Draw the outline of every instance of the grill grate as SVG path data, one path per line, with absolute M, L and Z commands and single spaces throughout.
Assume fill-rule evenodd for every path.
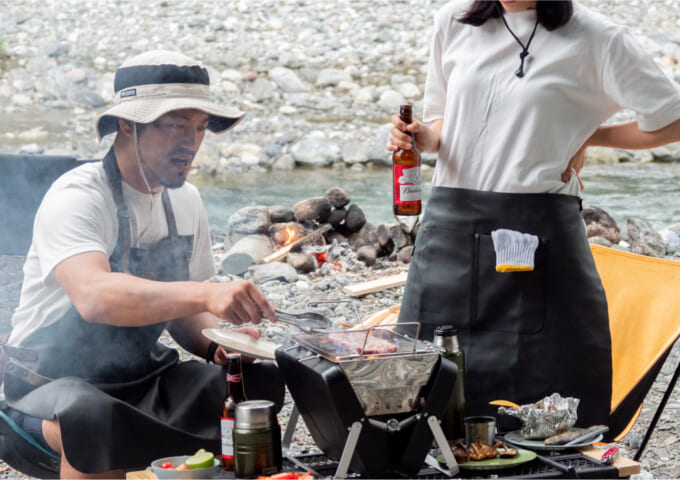
M 618 478 L 618 472 L 615 467 L 602 464 L 579 453 L 571 454 L 557 454 L 549 457 L 549 460 L 555 462 L 564 468 L 560 469 L 543 461 L 538 458 L 530 462 L 507 469 L 482 471 L 472 470 L 462 470 L 457 477 L 466 478 L 487 478 L 491 475 L 498 478 Z M 332 477 L 337 469 L 337 463 L 321 453 L 314 453 L 295 457 L 297 461 L 325 477 Z M 421 479 L 440 479 L 449 478 L 434 468 L 426 467 L 419 471 L 414 478 Z M 284 471 L 296 470 L 296 465 L 284 458 Z M 403 478 L 400 474 L 387 473 L 373 478 Z M 349 474 L 347 478 L 363 478 L 358 474 Z
M 437 352 L 432 345 L 416 341 L 387 329 L 379 328 L 370 328 L 359 330 L 344 330 L 321 334 L 297 334 L 292 337 L 297 343 L 333 361 L 342 361 L 363 358 L 377 358 L 394 356 L 420 354 Z M 379 348 L 386 348 L 386 352 L 377 352 L 370 347 L 376 346 L 376 341 Z

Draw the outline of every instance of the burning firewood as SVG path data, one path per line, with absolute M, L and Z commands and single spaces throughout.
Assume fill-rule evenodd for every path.
M 297 240 L 296 240 L 281 248 L 264 258 L 263 257 L 262 263 L 269 263 L 281 260 L 287 256 L 291 251 L 295 247 L 305 242 L 318 235 L 320 235 L 331 229 L 331 225 L 326 224 L 321 227 L 306 235 Z

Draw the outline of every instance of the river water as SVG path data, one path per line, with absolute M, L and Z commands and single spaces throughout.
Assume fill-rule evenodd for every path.
M 240 208 L 256 205 L 281 205 L 292 207 L 295 202 L 316 196 L 323 196 L 328 188 L 336 185 L 349 193 L 352 199 L 365 213 L 368 221 L 377 224 L 394 222 L 392 211 L 391 170 L 383 168 L 366 168 L 362 172 L 344 168 L 311 170 L 299 169 L 292 171 L 272 171 L 264 173 L 236 173 L 228 181 L 217 181 L 193 177 L 192 182 L 198 185 L 205 202 L 211 224 L 215 227 L 225 229 L 230 216 Z M 623 163 L 612 165 L 586 166 L 582 172 L 585 189 L 583 193 L 583 204 L 597 206 L 607 211 L 623 227 L 627 219 L 634 216 L 644 218 L 658 228 L 680 222 L 680 163 Z M 423 173 L 425 200 L 429 197 L 432 169 L 426 169 Z

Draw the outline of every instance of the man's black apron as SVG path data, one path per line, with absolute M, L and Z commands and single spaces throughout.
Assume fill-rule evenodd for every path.
M 555 194 L 513 194 L 435 187 L 432 191 L 417 239 L 399 317 L 400 322 L 422 322 L 421 338 L 431 339 L 436 325 L 452 325 L 457 328 L 460 344 L 466 355 L 466 402 L 468 415 L 494 414 L 497 408 L 487 405 L 490 400 L 505 399 L 521 404 L 534 402 L 554 392 L 581 399 L 577 425 L 606 423 L 610 407 L 611 391 L 611 344 L 605 295 L 589 249 L 578 197 Z M 540 240 L 536 253 L 534 272 L 496 273 L 496 261 L 491 232 L 502 227 L 538 236 Z
M 158 340 L 167 322 L 141 327 L 118 327 L 86 322 L 73 307 L 62 319 L 28 337 L 7 367 L 5 375 L 5 395 L 9 405 L 27 414 L 46 419 L 59 418 L 65 455 L 73 467 L 82 472 L 93 473 L 115 469 L 145 468 L 155 458 L 192 453 L 202 447 L 217 454 L 221 449 L 219 416 L 226 394 L 224 367 L 195 361 L 180 362 L 177 351 L 159 344 Z M 114 192 L 119 218 L 119 234 L 117 246 L 110 260 L 112 270 L 160 281 L 188 280 L 193 236 L 179 236 L 166 189 L 162 198 L 170 234 L 148 249 L 130 248 L 129 218 L 122 198 L 121 177 L 112 148 L 104 159 L 104 167 Z M 44 385 L 39 376 L 55 379 Z M 275 385 L 284 393 L 280 382 L 268 380 Z

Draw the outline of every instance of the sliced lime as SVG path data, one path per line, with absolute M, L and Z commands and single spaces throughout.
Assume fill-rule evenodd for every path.
M 188 458 L 185 462 L 189 469 L 196 469 L 205 468 L 213 466 L 214 462 L 214 454 L 203 449 L 201 449 L 192 456 Z

